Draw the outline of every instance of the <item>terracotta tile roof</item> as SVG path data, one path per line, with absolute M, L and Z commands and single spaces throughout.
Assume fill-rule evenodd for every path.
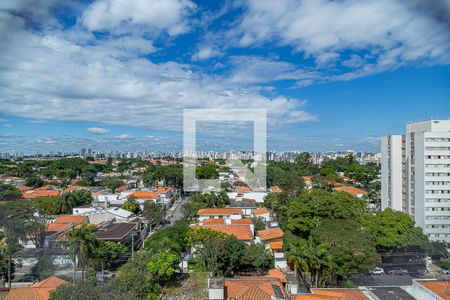
M 259 276 L 241 276 L 241 278 L 269 278 L 278 279 L 281 281 L 279 282 L 285 283 L 288 281 L 282 271 L 278 268 L 274 268 L 269 270 L 267 275 Z
M 335 289 L 332 288 L 328 289 L 312 289 L 312 294 L 308 294 L 298 295 L 293 300 L 318 300 L 324 299 L 329 300 L 327 299 L 344 300 L 366 300 L 368 299 L 360 290 L 356 289 Z
M 47 231 L 48 233 L 52 233 L 61 232 L 71 227 L 73 225 L 69 224 L 53 223 L 51 223 L 47 225 Z
M 309 185 L 313 184 L 313 181 L 311 176 L 303 176 L 303 181 L 304 179 L 305 184 Z
M 282 238 L 284 233 L 283 232 L 281 228 L 277 227 L 278 228 L 273 228 L 262 230 L 261 230 L 257 232 L 261 239 L 261 240 L 266 241 L 275 240 L 273 239 L 278 239 Z
M 72 191 L 80 189 L 83 189 L 84 187 L 76 185 L 73 185 L 68 187 L 64 190 L 67 191 Z
M 225 219 L 221 218 L 223 219 L 207 219 L 203 221 L 203 225 L 225 225 Z M 252 220 L 249 218 L 245 218 L 243 219 L 235 220 L 231 220 L 231 225 L 250 225 L 252 224 Z
M 271 242 L 270 245 L 271 249 L 274 250 L 282 250 L 283 248 L 283 242 L 281 241 L 277 241 L 275 242 Z
M 158 198 L 159 196 L 157 193 L 149 191 L 136 191 L 138 192 L 134 192 L 129 196 L 132 196 L 136 198 L 136 199 L 149 200 L 153 200 Z
M 32 190 L 32 187 L 30 187 L 22 185 L 19 185 L 15 187 L 17 188 L 17 189 L 23 192 L 30 190 Z
M 334 190 L 337 191 L 344 191 L 349 193 L 354 196 L 363 195 L 368 195 L 367 191 L 357 188 L 350 186 L 343 186 L 339 187 L 335 187 Z
M 224 233 L 229 235 L 233 235 L 238 239 L 244 241 L 251 241 L 254 239 L 253 234 L 250 228 L 250 226 L 240 225 L 197 225 L 190 227 L 193 228 L 206 228 Z
M 277 193 L 281 193 L 284 191 L 278 186 L 273 186 L 270 188 L 270 192 Z
M 240 187 L 235 191 L 239 194 L 242 194 L 250 192 L 252 192 L 252 189 L 246 186 L 242 186 Z
M 269 213 L 269 212 L 267 208 L 261 208 L 259 209 L 255 209 L 253 212 L 254 215 L 260 215 L 264 214 Z
M 450 281 L 439 281 L 435 280 L 423 281 L 418 280 L 416 282 L 432 292 L 436 295 L 440 297 L 445 300 L 450 300 Z
M 53 222 L 56 223 L 65 224 L 78 223 L 82 223 L 87 222 L 87 218 L 86 216 L 68 215 L 61 215 Z
M 117 188 L 116 187 L 116 192 L 123 192 L 127 190 L 128 189 L 128 185 L 124 184 L 126 185 L 122 185 Z
M 51 292 L 61 285 L 64 284 L 68 284 L 68 282 L 55 276 L 50 277 L 25 288 L 19 288 L 11 289 L 7 295 L 4 300 L 48 300 Z
M 23 198 L 27 198 L 46 197 L 53 197 L 61 195 L 59 194 L 61 193 L 57 190 L 42 190 L 37 189 L 33 190 L 25 191 L 22 195 Z
M 167 193 L 171 191 L 172 191 L 172 187 L 159 187 L 156 189 L 156 193 Z
M 201 209 L 198 211 L 198 215 L 235 215 L 237 214 L 242 215 L 243 213 L 242 209 L 236 208 L 204 208 L 206 209 Z
M 234 299 L 239 300 L 269 300 L 273 299 L 276 295 L 275 289 L 279 289 L 283 296 L 287 297 L 286 292 L 280 281 L 276 279 L 264 278 L 249 278 L 247 279 L 225 279 L 224 283 L 225 291 L 225 299 L 228 300 Z

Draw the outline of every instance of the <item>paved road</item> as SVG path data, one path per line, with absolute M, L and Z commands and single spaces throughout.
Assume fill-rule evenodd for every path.
M 183 214 L 182 207 L 188 200 L 190 198 L 183 196 L 182 195 L 181 200 L 177 200 L 174 204 L 173 209 L 166 219 L 172 223 L 170 224 L 172 224 L 177 221 L 182 219 L 183 218 Z

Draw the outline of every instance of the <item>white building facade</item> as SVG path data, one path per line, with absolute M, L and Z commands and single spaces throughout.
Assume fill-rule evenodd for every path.
M 432 120 L 428 121 L 407 124 L 405 136 L 388 136 L 383 138 L 381 143 L 382 155 L 382 209 L 389 208 L 406 212 L 413 216 L 417 225 L 423 228 L 424 232 L 431 240 L 442 240 L 450 244 L 450 120 Z

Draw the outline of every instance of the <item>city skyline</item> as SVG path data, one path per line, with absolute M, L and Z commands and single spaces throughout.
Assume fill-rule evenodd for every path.
M 448 9 L 444 2 L 400 1 L 353 2 L 303 1 L 259 5 L 255 2 L 222 1 L 212 2 L 171 0 L 163 8 L 150 1 L 125 2 L 116 0 L 79 1 L 44 1 L 30 6 L 26 0 L 3 2 L 0 6 L 0 51 L 4 61 L 0 66 L 0 152 L 25 152 L 74 151 L 83 147 L 127 151 L 143 150 L 158 151 L 180 151 L 182 147 L 182 113 L 185 108 L 266 108 L 268 112 L 268 149 L 274 151 L 302 149 L 309 151 L 380 151 L 380 137 L 388 133 L 402 133 L 406 122 L 439 117 L 450 111 L 450 43 L 446 13 Z M 200 150 L 252 150 L 252 139 L 244 134 L 248 128 L 224 125 L 207 128 L 199 142 Z M 366 15 L 364 26 L 359 26 L 361 15 Z

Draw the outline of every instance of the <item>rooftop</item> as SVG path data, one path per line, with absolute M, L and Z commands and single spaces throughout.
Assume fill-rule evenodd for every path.
M 226 225 L 225 219 L 221 218 L 223 219 L 207 219 L 203 221 L 203 225 Z M 252 224 L 252 220 L 249 218 L 243 218 L 245 219 L 231 220 L 231 225 L 250 225 Z
M 331 299 L 346 300 L 365 300 L 369 299 L 358 289 L 348 289 L 330 288 L 328 289 L 312 289 L 311 294 L 307 294 L 297 295 L 293 300 L 316 300 L 328 299 L 333 300 Z
M 266 278 L 248 278 L 246 279 L 225 279 L 224 283 L 225 291 L 225 299 L 228 300 L 234 299 L 239 300 L 268 300 L 279 299 L 283 297 L 288 297 L 281 283 L 278 279 Z
M 198 215 L 234 215 L 238 214 L 242 216 L 243 212 L 241 209 L 237 208 L 204 208 L 206 209 L 201 209 L 198 211 Z
M 440 297 L 445 300 L 450 300 L 450 281 L 446 281 L 428 280 L 417 280 L 416 283 L 417 283 L 434 293 L 436 295 Z
M 136 191 L 129 195 L 135 197 L 136 199 L 151 200 L 157 199 L 159 196 L 156 192 L 148 191 Z
M 82 223 L 87 222 L 87 218 L 86 216 L 70 215 L 61 215 L 53 222 L 56 223 L 63 224 Z
M 253 234 L 250 228 L 250 226 L 240 225 L 194 225 L 196 226 L 192 226 L 192 228 L 205 228 L 221 232 L 226 234 L 235 236 L 237 239 L 245 241 L 250 241 L 254 239 Z
M 36 283 L 28 287 L 22 288 L 12 288 L 4 299 L 5 300 L 48 300 L 51 292 L 61 285 L 63 284 L 67 284 L 68 282 L 55 276 L 52 276 L 44 280 Z
M 259 209 L 255 209 L 253 212 L 254 215 L 260 215 L 264 214 L 269 213 L 269 212 L 267 208 L 261 208 Z
M 113 223 L 105 226 L 96 231 L 94 234 L 95 237 L 102 240 L 121 240 L 127 236 L 134 228 L 137 225 L 133 223 Z
M 264 229 L 266 230 L 261 230 L 257 232 L 261 239 L 261 240 L 265 241 L 269 241 L 274 239 L 278 239 L 282 238 L 284 234 L 281 228 L 277 227 L 276 228 Z
M 339 187 L 335 187 L 334 190 L 337 191 L 344 191 L 348 193 L 349 193 L 354 196 L 363 195 L 368 195 L 368 192 L 364 190 L 350 186 L 341 186 Z

